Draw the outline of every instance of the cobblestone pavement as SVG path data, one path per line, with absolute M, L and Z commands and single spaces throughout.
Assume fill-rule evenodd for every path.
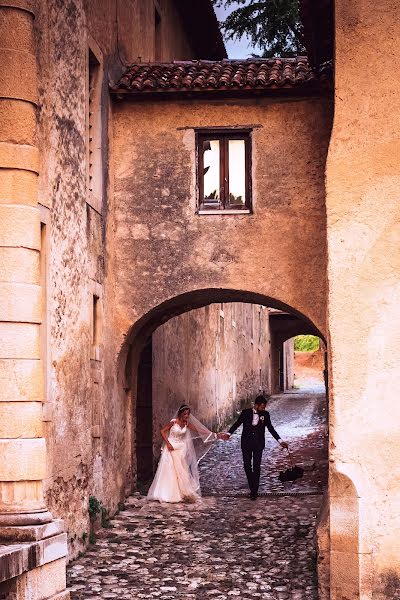
M 320 393 L 298 393 L 287 393 L 271 398 L 267 407 L 270 413 L 272 423 L 282 439 L 288 442 L 294 464 L 305 464 L 307 470 L 303 478 L 296 482 L 282 484 L 278 479 L 279 471 L 289 468 L 290 464 L 287 452 L 282 450 L 273 437 L 266 430 L 266 443 L 261 470 L 260 493 L 293 492 L 321 492 L 327 481 L 327 453 L 326 402 L 325 395 Z M 201 463 L 201 487 L 203 495 L 228 494 L 244 493 L 248 491 L 247 480 L 243 470 L 240 443 L 241 428 L 239 428 L 228 442 L 220 442 L 210 450 Z
M 270 410 L 273 424 L 283 438 L 289 441 L 297 462 L 315 462 L 315 469 L 305 472 L 303 479 L 288 488 L 288 492 L 298 491 L 315 493 L 306 496 L 260 497 L 255 503 L 245 497 L 234 497 L 237 482 L 245 492 L 238 434 L 227 443 L 218 443 L 202 462 L 203 494 L 219 494 L 202 498 L 200 503 L 175 505 L 148 503 L 138 494 L 127 499 L 126 510 L 119 513 L 112 522 L 113 528 L 100 531 L 98 540 L 81 558 L 70 565 L 68 575 L 72 600 L 128 599 L 195 600 L 228 600 L 232 598 L 276 600 L 317 600 L 315 573 L 315 523 L 321 501 L 319 490 L 326 476 L 324 415 L 325 403 L 322 395 L 285 395 L 271 401 Z M 274 446 L 275 442 L 268 440 L 263 468 L 263 491 L 283 491 L 280 482 L 277 490 L 276 477 L 279 470 L 287 467 L 281 451 Z

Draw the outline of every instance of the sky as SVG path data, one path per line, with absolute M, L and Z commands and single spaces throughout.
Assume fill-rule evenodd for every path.
M 226 49 L 228 54 L 228 58 L 233 59 L 237 59 L 248 58 L 253 53 L 257 53 L 257 48 L 252 47 L 249 38 L 242 37 L 239 41 L 235 40 L 235 41 L 230 40 L 225 42 Z M 223 7 L 215 7 L 216 14 L 219 21 L 223 21 L 229 13 L 235 9 L 235 5 L 231 5 L 228 10 Z

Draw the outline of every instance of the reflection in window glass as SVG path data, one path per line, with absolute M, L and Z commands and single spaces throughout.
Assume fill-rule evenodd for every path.
M 203 181 L 204 189 L 204 200 L 207 200 L 207 204 L 219 203 L 220 195 L 220 140 L 203 140 L 204 177 Z
M 245 140 L 237 140 L 229 140 L 229 205 L 245 205 Z

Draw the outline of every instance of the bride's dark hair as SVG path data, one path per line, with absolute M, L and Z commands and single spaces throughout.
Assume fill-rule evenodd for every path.
M 190 412 L 190 409 L 188 405 L 184 404 L 182 404 L 178 410 L 178 416 L 179 418 L 181 414 L 187 410 Z

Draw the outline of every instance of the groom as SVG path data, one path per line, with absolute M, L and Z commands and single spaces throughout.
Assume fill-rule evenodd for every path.
M 260 470 L 262 455 L 265 445 L 265 427 L 280 444 L 282 448 L 288 448 L 288 444 L 282 440 L 272 425 L 269 413 L 266 409 L 267 398 L 261 395 L 255 399 L 253 408 L 244 409 L 237 420 L 231 427 L 226 435 L 225 439 L 229 439 L 239 426 L 243 425 L 241 440 L 241 444 L 244 467 L 248 481 L 250 490 L 250 497 L 253 501 L 257 498 L 260 478 Z

